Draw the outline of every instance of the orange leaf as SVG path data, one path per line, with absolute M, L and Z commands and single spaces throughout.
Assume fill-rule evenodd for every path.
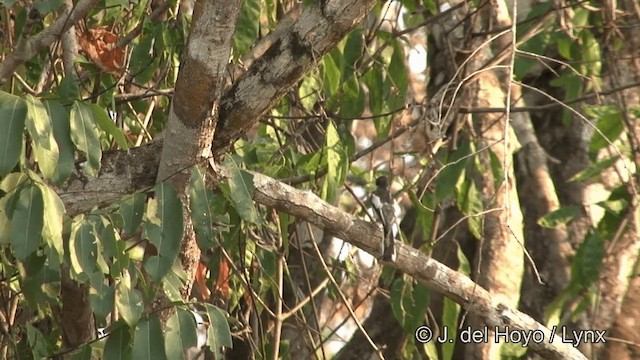
M 125 52 L 124 48 L 117 46 L 118 37 L 104 27 L 97 27 L 99 28 L 90 29 L 80 34 L 79 39 L 80 46 L 87 57 L 99 68 L 104 71 L 117 76 L 121 76 L 124 65 Z

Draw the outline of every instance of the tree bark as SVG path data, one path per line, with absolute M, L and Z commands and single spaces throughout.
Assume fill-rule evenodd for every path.
M 233 36 L 241 7 L 241 1 L 220 3 L 212 0 L 203 0 L 196 3 L 186 51 L 183 57 L 165 135 L 156 182 L 167 182 L 174 186 L 182 201 L 183 209 L 183 237 L 181 246 L 180 257 L 183 269 L 188 277 L 185 285 L 181 291 L 183 299 L 188 300 L 200 257 L 200 250 L 197 243 L 189 209 L 190 202 L 188 186 L 192 167 L 201 164 L 207 164 L 211 156 L 211 144 L 219 117 L 218 106 L 224 88 L 227 65 L 230 59 Z M 163 291 L 158 289 L 154 303 L 155 310 L 164 307 L 167 300 Z M 164 320 L 168 319 L 170 311 L 166 311 Z

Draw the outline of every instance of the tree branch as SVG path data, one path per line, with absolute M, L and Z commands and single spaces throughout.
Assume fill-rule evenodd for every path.
M 544 334 L 544 341 L 529 343 L 530 348 L 543 357 L 550 359 L 586 359 L 579 351 L 569 344 L 563 343 L 560 336 L 551 336 L 551 331 L 527 315 L 509 307 L 492 298 L 487 291 L 462 274 L 449 268 L 408 245 L 398 244 L 398 257 L 396 262 L 390 265 L 422 282 L 431 289 L 441 293 L 459 303 L 471 313 L 481 318 L 489 328 L 503 330 L 508 326 L 510 331 L 534 332 Z M 327 203 L 308 190 L 300 190 L 258 173 L 252 173 L 255 190 L 253 198 L 257 203 L 271 207 L 309 222 L 329 233 L 377 257 L 381 256 L 378 243 L 382 241 L 383 234 L 379 227 L 372 223 L 361 220 Z M 220 165 L 215 171 L 222 181 L 231 178 L 231 170 Z
M 317 2 L 307 5 L 297 21 L 293 23 L 283 22 L 273 31 L 281 36 L 273 40 L 272 44 L 232 86 L 222 99 L 220 107 L 220 115 L 212 148 L 214 154 L 224 153 L 241 136 L 257 122 L 263 114 L 267 111 L 327 53 L 366 16 L 376 2 L 371 0 L 333 0 L 324 2 Z M 280 27 L 289 27 L 288 31 L 283 31 Z
M 88 12 L 96 6 L 99 0 L 80 0 L 77 4 L 71 11 L 68 16 L 60 16 L 53 24 L 36 35 L 28 39 L 21 39 L 18 44 L 15 50 L 8 54 L 4 61 L 0 63 L 0 84 L 4 83 L 19 66 L 23 64 L 56 40 L 80 19 L 84 17 Z

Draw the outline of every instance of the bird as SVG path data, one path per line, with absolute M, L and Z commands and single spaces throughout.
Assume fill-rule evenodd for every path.
M 389 179 L 385 176 L 381 176 L 376 179 L 376 189 L 371 193 L 370 200 L 371 204 L 376 215 L 376 220 L 383 225 L 383 239 L 381 246 L 382 260 L 387 261 L 394 262 L 396 258 L 395 240 L 397 236 L 398 232 L 397 220 L 395 214 L 395 202 L 389 189 Z

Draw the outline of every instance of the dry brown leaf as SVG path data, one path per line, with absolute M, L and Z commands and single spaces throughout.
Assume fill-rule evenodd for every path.
M 104 71 L 117 76 L 121 76 L 124 68 L 125 49 L 117 46 L 118 36 L 109 31 L 106 27 L 97 27 L 99 28 L 90 29 L 80 34 L 79 39 L 80 46 L 87 57 L 99 68 Z

